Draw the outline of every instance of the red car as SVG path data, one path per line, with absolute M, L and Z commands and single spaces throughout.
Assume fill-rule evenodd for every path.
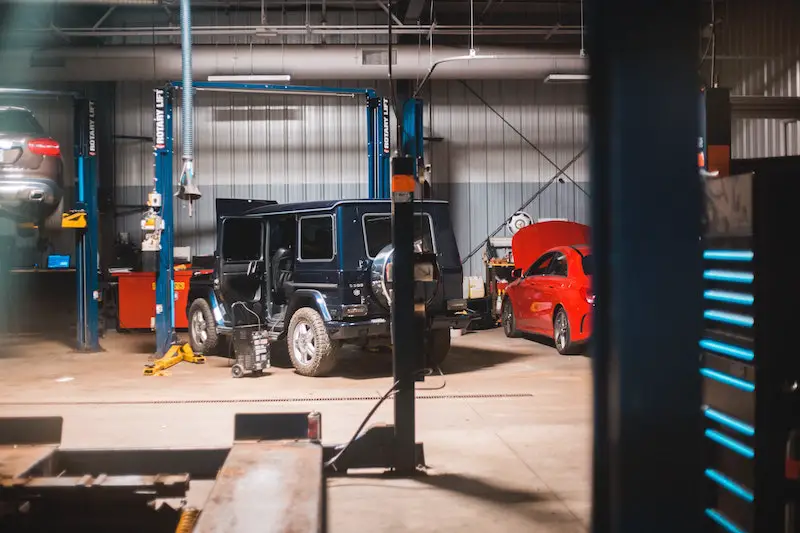
M 558 352 L 565 355 L 578 353 L 591 336 L 591 313 L 594 306 L 595 297 L 591 289 L 592 257 L 588 245 L 573 245 L 552 248 L 543 254 L 523 273 L 519 270 L 515 270 L 516 279 L 508 286 L 502 309 L 502 325 L 507 336 L 512 337 L 524 332 L 552 337 Z

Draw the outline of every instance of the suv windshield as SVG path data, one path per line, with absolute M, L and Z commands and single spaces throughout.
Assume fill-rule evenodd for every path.
M 381 250 L 392 242 L 391 221 L 391 215 L 385 214 L 365 215 L 363 220 L 366 251 L 370 258 L 374 258 Z M 433 240 L 430 216 L 424 213 L 416 213 L 414 227 L 415 252 L 435 252 Z
M 22 134 L 24 133 L 43 134 L 43 129 L 32 114 L 28 111 L 21 109 L 0 109 L 0 133 Z

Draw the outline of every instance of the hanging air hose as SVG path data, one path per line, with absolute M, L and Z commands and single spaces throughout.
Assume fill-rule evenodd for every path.
M 182 157 L 183 165 L 178 189 L 176 196 L 181 199 L 189 202 L 189 215 L 192 215 L 193 202 L 197 200 L 202 196 L 199 189 L 195 183 L 195 178 L 193 162 L 193 99 L 194 93 L 192 71 L 192 28 L 190 0 L 181 0 L 180 4 L 181 26 L 182 74 Z
M 199 516 L 200 512 L 197 508 L 187 507 L 182 510 L 181 514 L 175 533 L 191 533 Z

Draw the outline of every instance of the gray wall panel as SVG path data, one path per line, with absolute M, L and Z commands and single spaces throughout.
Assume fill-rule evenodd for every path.
M 717 72 L 721 86 L 730 87 L 734 95 L 759 96 L 800 97 L 800 3 L 792 0 L 765 0 L 757 2 L 745 0 L 728 0 L 719 15 L 724 21 L 718 29 L 717 62 Z M 800 154 L 800 139 L 798 135 L 797 122 L 791 121 L 787 131 L 782 119 L 770 119 L 738 118 L 733 120 L 732 141 L 732 158 L 768 157 Z M 710 60 L 708 56 L 703 67 L 708 80 L 710 72 Z
M 434 195 L 451 202 L 455 229 L 460 250 L 463 257 L 556 174 L 557 169 L 526 142 L 459 82 L 433 82 L 426 99 L 431 136 L 444 138 L 443 142 L 429 143 L 428 154 L 433 164 Z M 566 165 L 583 146 L 587 138 L 583 89 L 579 86 L 556 86 L 527 81 L 469 82 L 470 87 L 555 163 L 561 166 Z M 562 218 L 588 222 L 588 198 L 566 178 L 563 183 L 557 182 L 544 190 L 538 198 L 525 209 L 534 218 Z M 580 160 L 566 172 L 588 192 L 588 166 Z M 479 275 L 483 271 L 480 251 L 465 266 L 465 273 Z
M 195 167 L 197 179 L 204 196 L 195 206 L 192 218 L 185 204 L 175 201 L 176 244 L 191 246 L 194 254 L 208 254 L 214 251 L 214 200 L 219 197 L 236 197 L 272 199 L 282 202 L 367 196 L 366 122 L 363 101 L 355 98 L 287 96 L 277 95 L 199 92 L 195 100 Z M 142 205 L 153 180 L 153 147 L 148 143 L 126 141 L 117 144 L 117 197 L 120 204 Z M 152 136 L 152 86 L 143 84 L 120 84 L 117 100 L 117 134 Z M 181 170 L 181 111 L 178 99 L 174 117 L 175 137 L 174 179 L 176 183 Z M 120 231 L 128 231 L 136 241 L 140 238 L 139 212 L 120 216 Z

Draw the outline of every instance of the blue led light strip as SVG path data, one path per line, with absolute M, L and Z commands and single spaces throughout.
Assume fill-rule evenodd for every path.
M 706 509 L 705 513 L 716 523 L 731 533 L 747 533 L 747 532 L 718 511 L 714 509 Z
M 719 281 L 748 284 L 753 282 L 754 277 L 752 273 L 738 271 L 716 270 L 706 270 L 703 275 L 704 279 Z
M 742 305 L 752 305 L 754 301 L 754 297 L 750 294 L 716 290 L 706 290 L 704 293 L 704 299 Z
M 747 392 L 753 392 L 755 389 L 755 385 L 750 382 L 736 378 L 718 371 L 707 368 L 703 368 L 699 371 L 703 376 L 734 387 Z
M 737 358 L 742 360 L 751 361 L 754 359 L 754 353 L 753 351 L 717 341 L 708 339 L 704 339 L 699 342 L 700 347 L 705 350 Z
M 710 469 L 706 469 L 705 474 L 708 478 L 712 480 L 730 492 L 748 502 L 754 502 L 754 496 L 752 492 L 746 488 L 716 470 Z
M 705 436 L 711 440 L 749 459 L 753 458 L 755 454 L 753 448 L 745 445 L 725 435 L 718 431 L 711 429 L 707 429 L 705 432 Z
M 703 254 L 703 258 L 709 260 L 733 261 L 742 262 L 747 262 L 752 261 L 754 255 L 752 251 L 721 250 L 706 250 Z
M 753 317 L 739 314 L 716 310 L 706 310 L 704 313 L 704 318 L 714 321 L 745 327 L 752 327 L 754 323 Z
M 704 415 L 708 418 L 725 426 L 747 436 L 753 436 L 755 433 L 755 428 L 735 418 L 725 414 L 710 407 L 706 407 L 704 410 Z

